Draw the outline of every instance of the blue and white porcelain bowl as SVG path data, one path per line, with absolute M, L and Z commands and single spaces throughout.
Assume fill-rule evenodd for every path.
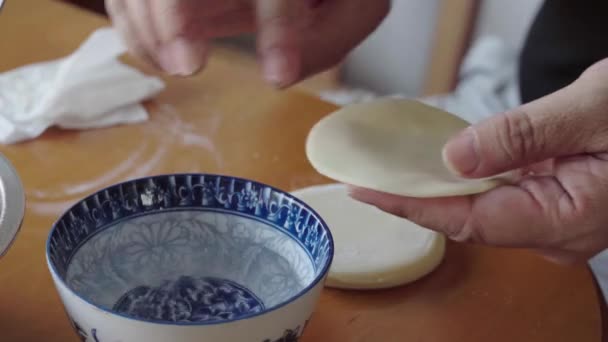
M 47 262 L 57 289 L 76 331 L 84 341 L 113 342 L 176 342 L 180 341 L 213 342 L 250 342 L 297 341 L 310 317 L 317 301 L 333 256 L 333 240 L 327 225 L 309 206 L 285 192 L 253 181 L 225 176 L 201 174 L 177 174 L 140 179 L 109 187 L 79 202 L 65 213 L 52 228 L 47 244 Z

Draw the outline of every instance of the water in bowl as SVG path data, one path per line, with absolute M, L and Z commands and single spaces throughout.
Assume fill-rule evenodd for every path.
M 69 287 L 94 304 L 137 318 L 155 321 L 186 322 L 212 322 L 237 318 L 257 313 L 286 301 L 305 288 L 316 277 L 309 253 L 287 234 L 252 218 L 230 213 L 186 210 L 154 213 L 120 222 L 94 235 L 79 248 L 73 256 L 66 273 L 66 281 Z

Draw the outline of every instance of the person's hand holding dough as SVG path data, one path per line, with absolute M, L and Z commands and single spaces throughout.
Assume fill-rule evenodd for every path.
M 573 84 L 545 97 L 472 126 L 448 142 L 444 149 L 444 159 L 448 165 L 462 176 L 469 178 L 480 178 L 519 168 L 526 170 L 526 175 L 514 185 L 501 186 L 481 194 L 466 196 L 438 198 L 412 198 L 396 196 L 353 187 L 351 195 L 358 200 L 374 205 L 385 211 L 407 218 L 421 225 L 445 233 L 450 239 L 500 246 L 534 248 L 553 261 L 565 263 L 588 258 L 608 247 L 608 147 L 608 58 L 592 66 Z
M 288 86 L 308 76 L 337 64 L 346 54 L 376 28 L 389 11 L 389 0 L 166 0 L 106 0 L 106 6 L 115 28 L 121 33 L 133 54 L 175 75 L 190 75 L 204 67 L 210 47 L 209 41 L 215 38 L 247 33 L 257 33 L 257 43 L 264 76 L 268 82 L 280 87 Z

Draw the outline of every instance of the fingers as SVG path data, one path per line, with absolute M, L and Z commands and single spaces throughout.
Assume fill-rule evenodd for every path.
M 203 37 L 208 38 L 226 36 L 253 30 L 254 24 L 251 1 L 239 0 L 224 0 L 220 1 L 214 0 L 145 0 L 152 8 L 153 16 L 159 39 L 162 43 L 169 42 L 177 37 L 181 37 L 194 41 Z
M 316 0 L 300 1 L 294 0 L 257 0 L 258 32 L 258 51 L 262 59 L 263 71 L 266 79 L 277 86 L 285 87 L 311 75 L 336 65 L 357 45 L 376 29 L 389 11 L 390 5 L 388 0 L 363 1 L 343 0 L 322 1 Z
M 503 186 L 482 194 L 471 196 L 422 199 L 396 196 L 359 188 L 352 188 L 351 197 L 375 206 L 385 211 L 408 219 L 422 226 L 445 234 L 454 241 L 466 241 L 504 247 L 533 248 L 552 261 L 560 263 L 570 263 L 574 261 L 587 259 L 605 248 L 608 241 L 608 232 L 605 228 L 608 223 L 608 214 L 602 209 L 607 199 L 608 187 L 608 162 L 603 159 L 604 155 L 587 155 L 554 160 L 554 174 L 550 176 L 536 176 L 523 178 L 517 185 Z
M 301 38 L 302 56 L 301 77 L 306 77 L 334 66 L 342 61 L 348 53 L 366 38 L 379 26 L 390 10 L 390 0 L 376 0 L 372 1 L 360 0 L 332 0 L 319 3 L 317 1 L 313 26 L 315 30 L 310 34 L 305 35 Z
M 454 241 L 478 243 L 504 247 L 531 248 L 551 262 L 564 265 L 570 265 L 586 261 L 601 250 L 601 244 L 594 241 L 578 241 L 571 245 L 560 245 L 550 247 L 554 242 L 565 243 L 556 237 L 558 230 L 557 225 L 550 225 L 552 217 L 540 217 L 545 210 L 531 202 L 540 200 L 537 192 L 542 189 L 532 190 L 533 194 L 525 194 L 513 188 L 501 193 L 496 193 L 484 198 L 463 197 L 428 199 L 406 198 L 359 188 L 351 188 L 351 196 L 356 199 L 375 206 L 386 212 L 408 219 L 422 226 L 442 233 Z M 517 217 L 519 208 L 515 203 L 522 199 L 526 202 L 521 205 L 536 209 L 529 210 L 525 217 Z M 501 198 L 495 207 L 491 203 L 497 198 Z
M 590 146 L 596 149 L 608 148 L 608 140 L 605 135 L 597 134 L 596 130 L 608 123 L 603 113 L 599 113 L 591 104 L 591 100 L 599 96 L 587 80 L 580 80 L 557 92 L 508 112 L 490 118 L 468 128 L 459 135 L 448 142 L 444 149 L 444 161 L 453 171 L 465 177 L 486 177 L 548 159 L 558 157 L 596 151 L 589 151 Z
M 243 33 L 252 32 L 255 28 L 255 18 L 252 14 L 252 8 L 245 8 L 228 12 L 220 16 L 212 17 L 205 20 L 205 27 L 204 32 L 209 37 L 224 37 L 236 35 Z
M 131 52 L 138 57 L 162 69 L 170 74 L 183 76 L 192 75 L 205 66 L 209 50 L 208 40 L 215 37 L 234 34 L 252 30 L 254 21 L 250 1 L 234 0 L 215 1 L 211 0 L 107 0 L 106 5 L 115 27 L 121 33 Z
M 256 0 L 256 10 L 258 34 L 258 52 L 262 61 L 262 72 L 267 81 L 279 87 L 283 87 L 292 84 L 299 78 L 301 70 L 301 55 L 300 36 L 302 32 L 297 25 L 303 16 L 297 12 L 304 9 L 301 1 L 287 0 Z
M 604 112 L 608 105 L 607 87 L 608 73 L 608 59 L 593 67 L 570 86 L 539 100 L 523 106 L 516 110 L 490 119 L 473 126 L 447 144 L 444 150 L 444 158 L 456 169 L 469 177 L 487 176 L 518 167 L 534 176 L 523 176 L 516 185 L 502 186 L 484 193 L 472 196 L 429 199 L 406 198 L 355 188 L 351 195 L 356 199 L 374 205 L 383 210 L 409 219 L 423 226 L 443 233 L 456 241 L 471 241 L 495 246 L 533 248 L 554 262 L 567 263 L 584 260 L 606 248 L 608 244 L 608 213 L 603 209 L 608 198 L 608 121 Z
M 422 199 L 417 199 L 393 195 L 362 188 L 354 187 L 349 188 L 351 197 L 362 202 L 373 205 L 386 212 L 412 221 L 425 227 L 445 234 L 455 240 L 462 240 L 466 239 L 462 235 L 463 229 L 472 211 L 472 197 L 462 197 Z
M 396 196 L 353 187 L 351 194 L 353 198 L 375 206 L 382 210 L 408 219 L 422 226 L 445 234 L 449 238 L 456 241 L 481 243 L 495 246 L 514 247 L 535 247 L 549 245 L 555 242 L 558 238 L 554 228 L 558 219 L 560 202 L 564 191 L 559 182 L 550 177 L 537 177 L 524 181 L 518 186 L 504 186 L 480 195 L 472 196 L 422 199 Z
M 144 2 L 151 7 L 153 25 L 156 31 L 157 45 L 153 47 L 156 61 L 163 70 L 171 75 L 186 76 L 194 74 L 206 65 L 209 49 L 209 45 L 203 30 L 203 24 L 206 19 L 200 6 L 208 1 L 169 0 L 149 0 Z
M 353 48 L 377 27 L 389 10 L 389 0 L 366 1 L 338 0 L 326 1 L 314 0 L 146 0 L 106 0 L 109 13 L 116 27 L 122 34 L 130 49 L 135 55 L 152 63 L 175 75 L 190 75 L 205 65 L 209 48 L 208 39 L 258 30 L 258 53 L 261 59 L 263 73 L 266 80 L 278 87 L 286 87 L 310 75 L 335 65 Z
M 155 18 L 153 16 L 149 1 L 137 1 L 127 0 L 123 2 L 126 4 L 126 11 L 131 14 L 129 23 L 137 39 L 140 43 L 149 53 L 153 52 L 158 43 L 157 34 L 154 23 Z
M 149 63 L 153 64 L 155 63 L 154 58 L 150 56 L 143 41 L 139 37 L 134 24 L 131 20 L 129 14 L 129 8 L 127 5 L 127 0 L 106 0 L 106 9 L 111 19 L 116 30 L 120 32 L 122 37 L 130 52 L 135 56 Z

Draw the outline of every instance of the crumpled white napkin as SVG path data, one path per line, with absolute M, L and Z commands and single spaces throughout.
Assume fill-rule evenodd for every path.
M 28 65 L 0 74 L 0 144 L 9 144 L 36 138 L 52 125 L 67 129 L 85 129 L 106 127 L 119 124 L 139 123 L 148 119 L 148 113 L 140 102 L 154 96 L 164 88 L 164 84 L 160 78 L 147 76 L 135 69 L 119 61 L 118 57 L 127 49 L 113 28 L 101 28 L 91 34 L 87 40 L 74 52 L 67 57 L 56 60 Z

